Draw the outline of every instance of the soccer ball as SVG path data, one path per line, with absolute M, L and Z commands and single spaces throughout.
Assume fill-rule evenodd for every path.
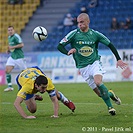
M 47 31 L 44 27 L 40 26 L 36 27 L 33 31 L 32 34 L 35 40 L 40 41 L 42 41 L 46 39 L 48 35 L 47 32 Z

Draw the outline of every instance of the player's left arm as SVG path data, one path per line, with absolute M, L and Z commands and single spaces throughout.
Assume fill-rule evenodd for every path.
M 124 63 L 121 59 L 118 53 L 118 52 L 114 46 L 106 36 L 105 36 L 101 33 L 97 31 L 95 32 L 97 37 L 99 41 L 100 42 L 109 47 L 112 52 L 115 56 L 117 61 L 116 67 L 118 67 L 118 66 L 122 69 L 126 68 L 127 67 L 127 63 Z
M 47 76 L 48 82 L 47 91 L 52 102 L 53 103 L 54 115 L 50 117 L 58 118 L 58 108 L 59 110 L 58 100 L 56 94 L 56 92 L 54 84 L 53 84 L 51 79 L 48 77 Z
M 118 66 L 122 69 L 126 68 L 127 67 L 127 63 L 123 62 L 120 57 L 118 52 L 112 43 L 109 43 L 108 47 L 110 48 L 112 52 L 115 56 L 117 61 L 116 67 L 118 67 Z
M 58 118 L 58 112 L 59 106 L 57 96 L 56 95 L 51 97 L 50 97 L 53 104 L 54 111 L 54 115 L 50 117 Z
M 50 117 L 57 118 L 58 118 L 58 113 L 59 107 L 58 100 L 56 95 L 56 91 L 53 87 L 51 90 L 47 90 L 47 91 L 52 102 L 53 103 L 54 115 L 53 115 Z

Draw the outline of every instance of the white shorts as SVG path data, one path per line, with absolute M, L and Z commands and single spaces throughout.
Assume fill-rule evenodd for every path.
M 15 66 L 13 67 L 17 66 L 21 69 L 19 70 L 23 70 L 27 68 L 26 63 L 27 62 L 23 59 L 25 58 L 17 59 L 16 60 L 11 57 L 9 57 L 7 61 L 6 66 Z
M 83 68 L 80 68 L 79 70 L 81 74 L 81 75 L 91 88 L 94 89 L 97 87 L 94 81 L 94 76 L 97 75 L 102 75 L 106 72 L 103 70 L 102 63 L 100 61 L 96 61 L 91 65 L 89 65 Z

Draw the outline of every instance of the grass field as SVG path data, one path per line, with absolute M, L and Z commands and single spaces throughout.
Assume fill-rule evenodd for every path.
M 107 108 L 101 98 L 97 97 L 91 89 L 87 85 L 83 83 L 73 84 L 55 84 L 56 88 L 67 96 L 71 100 L 75 103 L 76 107 L 75 113 L 73 113 L 65 106 L 61 103 L 59 103 L 60 107 L 59 112 L 59 119 L 50 118 L 51 115 L 53 115 L 53 111 L 52 104 L 49 98 L 47 93 L 43 95 L 44 100 L 40 102 L 37 100 L 38 109 L 36 113 L 37 119 L 28 120 L 21 118 L 15 109 L 13 103 L 16 97 L 17 90 L 17 86 L 14 84 L 15 91 L 9 92 L 2 92 L 6 86 L 1 86 L 0 89 L 0 133 L 83 133 L 87 132 L 92 133 L 105 133 L 103 132 L 115 133 L 115 132 L 119 133 L 123 132 L 124 133 L 133 132 L 133 121 L 132 117 L 133 113 L 133 84 L 132 82 L 116 82 L 112 83 L 104 83 L 109 89 L 113 89 L 117 95 L 122 99 L 122 105 L 117 105 L 113 102 L 112 102 L 117 114 L 116 116 L 109 116 Z M 27 110 L 24 103 L 22 105 L 27 114 L 31 115 Z

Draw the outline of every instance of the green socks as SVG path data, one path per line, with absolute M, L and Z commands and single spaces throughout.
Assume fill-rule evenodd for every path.
M 11 74 L 6 74 L 6 78 L 8 85 L 8 87 L 12 87 L 11 78 Z
M 108 93 L 108 89 L 103 85 L 105 84 L 101 84 L 98 88 L 99 88 L 101 95 L 102 98 L 108 107 L 109 109 L 109 107 L 113 107 L 110 100 L 110 95 L 111 97 L 112 93 Z
M 114 98 L 114 95 L 110 92 L 108 92 L 110 98 Z

